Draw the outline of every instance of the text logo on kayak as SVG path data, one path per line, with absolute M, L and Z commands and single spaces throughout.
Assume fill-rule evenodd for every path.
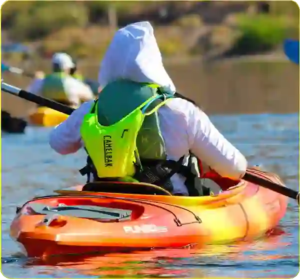
M 139 225 L 131 226 L 124 226 L 123 228 L 126 234 L 127 233 L 163 233 L 168 231 L 167 227 L 163 226 L 157 226 L 153 224 L 148 224 L 150 225 L 145 225 L 137 226 Z

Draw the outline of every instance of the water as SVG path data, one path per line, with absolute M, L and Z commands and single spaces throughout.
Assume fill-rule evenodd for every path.
M 169 74 L 176 85 L 177 91 L 187 96 L 193 98 L 208 114 L 242 114 L 279 113 L 293 112 L 298 114 L 299 108 L 299 68 L 293 64 L 288 62 L 279 62 L 275 61 L 267 62 L 242 62 L 226 61 L 218 63 L 209 63 L 205 64 L 201 63 L 195 59 L 195 61 L 177 64 L 166 63 L 166 68 Z M 21 117 L 27 115 L 29 111 L 33 109 L 35 105 L 16 97 L 6 94 L 2 94 L 2 108 L 16 117 Z M 9 74 L 4 74 L 3 78 L 7 82 L 19 87 L 26 88 L 31 79 Z M 85 76 L 96 80 L 99 68 L 99 64 L 97 60 L 94 64 L 89 63 L 87 64 L 81 63 L 82 67 L 80 67 Z M 32 65 L 31 70 L 42 69 L 49 69 L 50 61 L 43 60 L 42 65 Z
M 50 150 L 47 141 L 49 129 L 28 127 L 24 135 L 2 134 L 2 266 L 2 270 L 5 276 L 12 278 L 52 278 L 65 277 L 71 278 L 136 277 L 195 277 L 213 277 L 292 278 L 296 276 L 299 270 L 298 257 L 298 208 L 295 202 L 290 200 L 286 215 L 281 222 L 279 227 L 268 237 L 251 242 L 232 245 L 210 246 L 202 250 L 185 250 L 157 251 L 128 254 L 115 254 L 100 256 L 76 262 L 66 262 L 56 265 L 43 265 L 31 259 L 24 258 L 20 253 L 20 248 L 9 238 L 9 227 L 15 213 L 15 208 L 34 196 L 49 194 L 54 190 L 82 183 L 85 179 L 76 171 L 85 164 L 85 157 L 84 152 L 69 156 L 61 156 Z M 298 189 L 298 140 L 298 114 L 263 114 L 251 115 L 241 114 L 239 115 L 216 115 L 212 117 L 212 121 L 225 135 L 231 141 L 246 155 L 251 164 L 261 164 L 265 169 L 276 172 L 281 176 L 287 186 L 294 189 Z

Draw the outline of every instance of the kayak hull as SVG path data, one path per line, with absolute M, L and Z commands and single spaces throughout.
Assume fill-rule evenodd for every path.
M 94 192 L 74 191 L 68 195 L 52 196 L 37 198 L 28 202 L 21 207 L 11 225 L 10 235 L 24 247 L 28 256 L 46 258 L 53 255 L 60 255 L 105 252 L 115 252 L 141 250 L 200 247 L 207 244 L 224 244 L 254 239 L 264 235 L 276 227 L 285 213 L 287 205 L 287 198 L 283 196 L 248 182 L 242 181 L 237 186 L 231 188 L 216 196 L 200 197 L 185 197 L 162 195 L 146 195 Z M 270 179 L 278 183 L 278 178 L 269 174 Z
M 68 118 L 68 115 L 62 113 L 55 110 L 53 110 L 47 107 L 38 107 L 36 111 L 32 114 L 29 117 L 30 124 L 38 126 L 48 127 L 52 127 L 57 125 L 64 121 Z
M 25 131 L 27 124 L 28 123 L 24 120 L 20 118 L 13 117 L 7 112 L 2 110 L 1 113 L 1 130 L 10 133 L 16 133 L 23 134 Z

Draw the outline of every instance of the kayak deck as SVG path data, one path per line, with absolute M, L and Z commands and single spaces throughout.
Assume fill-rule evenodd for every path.
M 43 257 L 60 254 L 120 251 L 173 248 L 198 247 L 208 244 L 229 243 L 253 239 L 264 235 L 276 226 L 285 213 L 287 205 L 287 198 L 269 190 L 242 180 L 238 185 L 234 186 L 215 196 L 195 197 L 187 197 L 167 195 L 120 193 L 81 191 L 82 186 L 78 187 L 77 191 L 66 191 L 65 194 L 36 198 L 28 202 L 19 209 L 17 215 L 11 225 L 11 237 L 23 245 L 27 252 L 28 256 Z M 270 179 L 279 179 L 270 173 Z M 157 192 L 157 185 L 152 189 Z
M 106 207 L 84 205 L 78 206 L 79 205 L 73 206 L 62 204 L 58 204 L 58 206 L 51 207 L 46 204 L 35 203 L 30 206 L 33 211 L 37 214 L 47 215 L 51 218 L 57 214 L 61 216 L 69 216 L 81 218 L 87 218 L 101 220 L 130 220 L 132 210 L 126 210 L 110 208 Z

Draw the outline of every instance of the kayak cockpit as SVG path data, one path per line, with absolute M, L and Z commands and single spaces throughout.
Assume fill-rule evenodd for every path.
M 159 186 L 154 185 L 152 184 L 144 183 L 122 182 L 109 181 L 101 182 L 103 181 L 99 181 L 95 182 L 89 183 L 83 186 L 82 191 L 100 192 L 105 193 L 115 193 L 130 194 L 134 194 L 141 195 L 139 194 L 149 195 L 153 195 L 172 196 L 172 194 L 168 191 Z

